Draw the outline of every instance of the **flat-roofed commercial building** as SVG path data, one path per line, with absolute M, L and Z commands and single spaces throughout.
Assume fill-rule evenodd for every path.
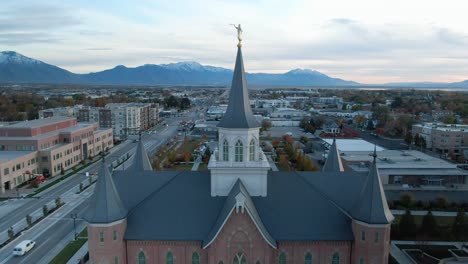
M 464 150 L 468 149 L 468 125 L 451 124 L 435 123 L 426 123 L 422 124 L 413 125 L 412 130 L 413 137 L 417 134 L 425 139 L 426 143 L 426 148 L 431 149 L 436 152 L 449 156 L 453 156 L 457 157 L 464 154 L 463 153 Z
M 433 157 L 419 151 L 413 150 L 406 151 L 394 150 L 383 150 L 378 152 L 377 166 L 383 184 L 403 184 L 419 186 L 443 186 L 452 187 L 463 184 L 467 184 L 468 171 L 458 168 L 456 164 L 453 164 L 439 158 Z M 341 151 L 341 156 L 343 163 L 353 170 L 363 172 L 368 171 L 369 165 L 373 158 L 370 151 Z
M 11 189 L 28 180 L 36 174 L 49 174 L 53 176 L 60 174 L 64 170 L 69 169 L 77 165 L 83 160 L 98 154 L 113 147 L 113 134 L 111 128 L 99 128 L 98 123 L 78 123 L 75 118 L 57 116 L 48 118 L 29 121 L 25 121 L 6 126 L 0 128 L 0 172 L 1 192 Z

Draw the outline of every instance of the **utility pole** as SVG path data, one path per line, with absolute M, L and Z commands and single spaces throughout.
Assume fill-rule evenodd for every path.
M 75 213 L 71 213 L 71 217 L 73 220 L 74 236 L 74 240 L 78 239 L 77 238 L 76 227 L 76 222 L 77 214 Z

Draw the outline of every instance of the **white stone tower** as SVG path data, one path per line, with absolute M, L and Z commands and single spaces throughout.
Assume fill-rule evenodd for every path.
M 239 41 L 236 61 L 231 88 L 228 107 L 225 115 L 218 125 L 219 140 L 218 147 L 210 159 L 208 167 L 211 172 L 211 196 L 227 196 L 229 192 L 238 179 L 241 179 L 251 196 L 267 196 L 267 174 L 270 166 L 263 152 L 259 146 L 259 134 L 260 124 L 255 118 L 252 113 L 247 87 L 240 42 Z

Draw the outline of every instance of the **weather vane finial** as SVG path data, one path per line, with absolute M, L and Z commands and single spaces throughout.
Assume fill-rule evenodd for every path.
M 241 45 L 242 38 L 242 34 L 243 32 L 240 24 L 239 23 L 237 27 L 235 24 L 230 24 L 232 25 L 236 28 L 237 32 L 237 37 L 239 42 L 238 43 L 238 47 L 242 46 Z

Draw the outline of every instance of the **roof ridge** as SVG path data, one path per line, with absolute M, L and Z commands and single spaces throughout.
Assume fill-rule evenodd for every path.
M 313 184 L 308 181 L 301 175 L 296 171 L 294 171 L 295 174 L 299 176 L 299 178 L 313 189 L 325 199 L 333 205 L 344 214 L 350 218 L 350 219 L 354 219 L 350 213 L 348 212 L 332 199 L 327 195 L 314 186 Z
M 180 171 L 180 172 L 174 175 L 167 181 L 158 188 L 152 192 L 147 196 L 139 202 L 131 209 L 128 212 L 127 217 L 131 215 L 135 210 L 137 208 L 141 205 L 151 197 L 152 197 L 156 194 L 166 186 L 170 183 L 177 177 L 183 173 L 187 172 L 185 171 Z

